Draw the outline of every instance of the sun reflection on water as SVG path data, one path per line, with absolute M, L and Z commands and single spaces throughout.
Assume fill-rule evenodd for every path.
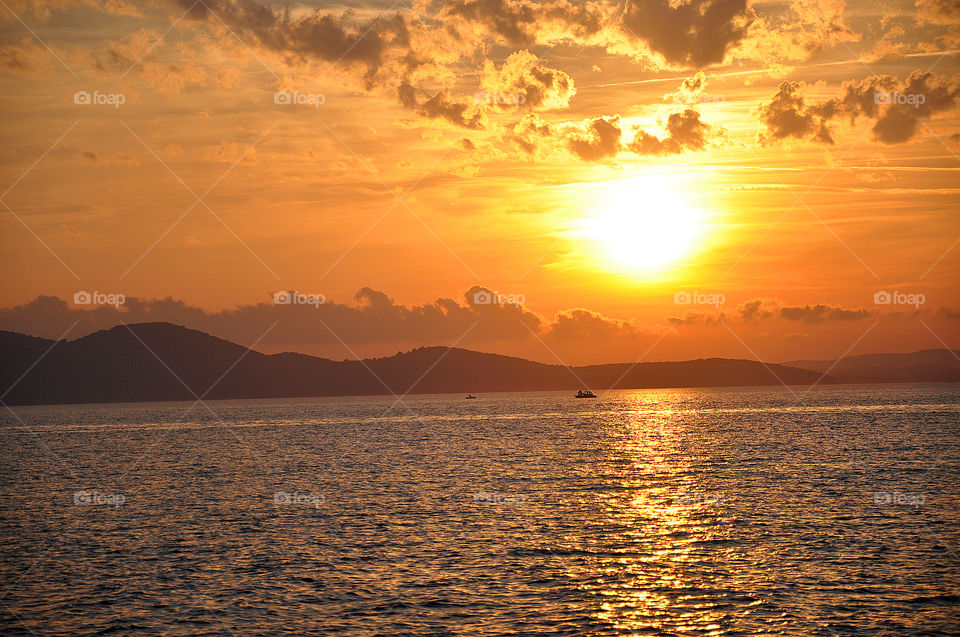
M 652 407 L 664 397 L 649 393 L 634 399 L 641 402 L 618 423 L 612 423 L 605 465 L 620 467 L 619 473 L 604 476 L 611 483 L 602 500 L 605 525 L 610 531 L 602 541 L 608 545 L 608 551 L 598 565 L 601 602 L 595 616 L 597 620 L 627 634 L 655 630 L 696 630 L 702 634 L 711 634 L 721 629 L 725 612 L 698 593 L 707 582 L 691 576 L 700 569 L 696 563 L 710 558 L 696 548 L 702 543 L 723 539 L 725 533 L 716 523 L 715 499 L 701 495 L 708 491 L 697 481 L 695 468 L 687 451 L 689 434 L 681 416 L 669 409 L 656 409 Z

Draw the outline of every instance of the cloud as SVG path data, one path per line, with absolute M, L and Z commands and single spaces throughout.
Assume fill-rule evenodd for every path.
M 699 112 L 689 107 L 682 112 L 676 112 L 669 115 L 666 126 L 667 136 L 659 138 L 639 128 L 633 139 L 625 148 L 639 155 L 658 155 L 677 154 L 688 150 L 695 151 L 704 149 L 712 138 L 722 136 L 721 129 L 712 127 L 701 121 Z
M 477 105 L 452 101 L 444 93 L 437 93 L 431 98 L 417 107 L 417 112 L 424 117 L 433 118 L 442 118 L 455 125 L 470 129 L 480 129 L 485 127 L 485 117 L 483 112 Z
M 598 161 L 614 157 L 623 150 L 621 142 L 622 134 L 619 115 L 589 119 L 579 123 L 567 122 L 557 125 L 545 121 L 538 115 L 532 114 L 524 117 L 513 129 L 513 141 L 525 152 L 532 155 L 543 155 L 563 149 L 585 161 Z
M 110 15 L 142 16 L 141 8 L 135 3 L 129 3 L 122 0 L 6 0 L 5 4 L 11 9 L 0 13 L 0 20 L 16 21 L 15 15 L 22 17 L 28 15 L 44 22 L 49 21 L 55 13 L 67 11 L 76 8 L 91 8 Z
M 183 51 L 183 60 L 178 62 L 158 62 L 157 57 L 162 48 L 158 44 L 161 40 L 161 33 L 147 29 L 140 29 L 138 32 L 117 40 L 107 42 L 101 49 L 81 57 L 101 75 L 113 79 L 120 75 L 130 73 L 143 79 L 148 85 L 164 95 L 177 95 L 191 85 L 207 86 L 207 68 L 194 60 L 197 54 Z
M 558 133 L 554 126 L 536 114 L 530 114 L 521 119 L 514 127 L 512 131 L 512 140 L 526 153 L 532 155 L 540 155 L 547 144 L 555 139 Z
M 759 119 L 766 129 L 760 134 L 763 143 L 790 138 L 811 139 L 826 143 L 832 144 L 833 140 L 826 125 L 830 115 L 822 113 L 824 107 L 820 105 L 807 105 L 802 94 L 803 82 L 785 81 L 779 85 L 778 91 L 768 103 L 759 108 Z
M 381 354 L 394 348 L 450 344 L 497 349 L 498 343 L 509 347 L 526 344 L 534 351 L 542 349 L 540 339 L 565 346 L 591 339 L 604 346 L 662 333 L 664 326 L 611 318 L 584 308 L 564 309 L 550 321 L 525 308 L 523 295 L 498 294 L 494 289 L 477 285 L 467 290 L 460 301 L 441 297 L 430 303 L 411 305 L 400 304 L 383 292 L 367 287 L 361 288 L 349 304 L 328 299 L 320 305 L 275 304 L 271 301 L 210 312 L 170 298 L 150 300 L 129 297 L 118 309 L 112 306 L 72 306 L 57 297 L 41 296 L 26 304 L 0 310 L 0 329 L 57 339 L 74 321 L 78 325 L 66 336 L 71 339 L 126 323 L 165 321 L 195 329 L 241 344 L 259 342 L 266 351 L 290 350 L 341 351 L 341 340 L 358 351 Z
M 564 0 L 549 0 L 545 2 L 536 2 L 529 0 L 453 0 L 445 3 L 437 17 L 446 27 L 462 38 L 488 37 L 499 43 L 517 47 L 527 47 L 556 40 L 584 41 L 598 35 L 608 23 L 616 18 L 614 8 L 604 2 L 568 2 Z
M 683 105 L 696 103 L 702 100 L 708 82 L 706 74 L 702 71 L 698 71 L 694 76 L 683 79 L 679 87 L 675 92 L 663 95 L 664 100 Z
M 829 125 L 836 120 L 848 120 L 851 124 L 862 118 L 873 121 L 872 133 L 876 140 L 888 145 L 906 142 L 915 137 L 921 122 L 939 113 L 957 109 L 960 105 L 960 75 L 947 78 L 915 70 L 903 81 L 888 75 L 877 75 L 862 79 L 843 82 L 840 97 L 819 102 L 807 103 L 802 93 L 805 84 L 798 82 L 783 82 L 771 100 L 760 107 L 758 114 L 763 127 L 760 134 L 761 142 L 765 143 L 792 138 L 833 144 L 834 140 Z
M 762 298 L 752 299 L 737 306 L 737 312 L 745 322 L 755 322 L 766 319 L 775 318 L 812 324 L 833 321 L 856 321 L 876 316 L 880 313 L 876 309 L 848 308 L 821 303 L 815 304 L 806 304 L 802 306 L 784 306 L 778 299 Z
M 755 59 L 767 64 L 777 64 L 806 61 L 819 51 L 835 46 L 858 41 L 862 38 L 846 21 L 846 2 L 842 0 L 791 0 L 785 11 L 777 11 L 772 5 L 765 5 L 763 14 L 754 15 L 748 38 L 744 39 L 738 55 L 746 59 Z
M 694 109 L 688 108 L 683 111 L 670 114 L 667 119 L 665 137 L 658 137 L 638 127 L 634 128 L 634 138 L 628 143 L 623 145 L 623 132 L 619 115 L 603 116 L 578 123 L 569 122 L 558 124 L 551 124 L 535 114 L 526 115 L 513 129 L 513 141 L 525 152 L 531 155 L 541 156 L 562 148 L 584 161 L 600 161 L 613 158 L 623 152 L 627 152 L 642 156 L 676 154 L 704 149 L 708 144 L 723 138 L 726 132 L 721 128 L 708 125 L 700 119 L 700 113 Z
M 122 306 L 72 307 L 57 297 L 41 296 L 26 304 L 0 311 L 0 328 L 55 339 L 74 322 L 78 323 L 68 336 L 73 338 L 123 323 L 165 321 L 186 326 L 243 344 L 252 343 L 262 336 L 273 323 L 278 323 L 261 341 L 265 347 L 308 345 L 338 345 L 341 339 L 350 344 L 407 343 L 418 345 L 451 343 L 468 333 L 472 342 L 489 342 L 503 340 L 524 340 L 541 331 L 543 322 L 540 316 L 513 302 L 511 296 L 500 302 L 494 294 L 490 303 L 475 303 L 475 295 L 488 289 L 476 285 L 464 295 L 465 303 L 444 297 L 423 305 L 404 305 L 397 303 L 382 292 L 366 287 L 359 290 L 350 304 L 329 300 L 319 305 L 275 305 L 272 300 L 221 311 L 209 312 L 173 299 L 147 300 L 131 297 Z
M 559 312 L 546 330 L 545 338 L 555 341 L 576 341 L 588 339 L 602 339 L 632 337 L 649 334 L 654 329 L 634 321 L 620 320 L 606 317 L 599 313 L 583 308 L 576 308 Z
M 938 309 L 939 314 L 945 318 L 952 320 L 960 321 L 960 310 L 955 310 L 950 308 L 942 307 Z
M 877 310 L 859 309 L 850 309 L 824 304 L 809 305 L 780 308 L 780 317 L 789 320 L 807 323 L 818 323 L 826 321 L 844 321 L 865 319 L 877 314 Z
M 745 37 L 751 17 L 746 0 L 689 0 L 682 2 L 667 0 L 627 0 L 622 20 L 629 39 L 639 40 L 646 44 L 652 52 L 660 55 L 672 66 L 700 68 L 712 64 L 722 63 L 731 49 Z
M 712 313 L 696 311 L 691 311 L 680 317 L 668 317 L 667 322 L 674 326 L 717 325 L 727 319 L 723 311 Z
M 779 303 L 776 299 L 756 298 L 743 303 L 737 307 L 737 311 L 743 320 L 749 322 L 755 322 L 775 315 Z
M 492 288 L 472 286 L 460 299 L 442 297 L 424 304 L 402 304 L 375 288 L 362 287 L 348 303 L 329 299 L 317 304 L 274 304 L 272 300 L 212 312 L 171 298 L 150 300 L 130 297 L 118 308 L 111 306 L 74 306 L 57 297 L 41 296 L 21 305 L 0 310 L 0 329 L 57 339 L 75 323 L 65 338 L 74 339 L 124 323 L 167 322 L 198 330 L 243 345 L 256 345 L 263 352 L 296 351 L 329 357 L 380 356 L 428 345 L 450 345 L 553 361 L 559 356 L 573 361 L 609 362 L 623 357 L 636 358 L 662 340 L 665 349 L 656 351 L 683 359 L 702 356 L 715 345 L 720 322 L 742 321 L 737 333 L 762 337 L 779 333 L 779 340 L 794 340 L 794 336 L 830 342 L 839 322 L 854 325 L 857 320 L 878 316 L 878 311 L 825 304 L 785 305 L 777 299 L 751 299 L 734 310 L 722 309 L 695 311 L 659 322 L 613 318 L 584 307 L 562 310 L 549 319 L 529 310 L 522 295 L 497 294 Z M 940 308 L 936 317 L 949 321 L 960 317 L 956 309 Z M 884 310 L 884 317 L 908 319 L 916 314 Z M 916 328 L 912 321 L 907 333 Z M 786 355 L 797 357 L 795 350 Z
M 24 37 L 17 41 L 0 48 L 0 67 L 4 72 L 21 75 L 30 75 L 44 72 L 52 68 L 52 57 L 49 52 L 36 43 L 35 39 L 28 37 Z
M 317 10 L 294 18 L 288 10 L 278 10 L 253 2 L 234 3 L 224 0 L 209 0 L 199 3 L 188 0 L 177 0 L 182 9 L 190 9 L 189 17 L 195 20 L 209 20 L 213 25 L 221 21 L 230 28 L 240 30 L 252 37 L 259 46 L 277 53 L 350 65 L 355 64 L 364 67 L 368 81 L 372 80 L 383 65 L 390 49 L 408 47 L 409 34 L 405 20 L 399 13 L 364 21 L 351 20 L 349 13 L 339 17 Z M 216 18 L 210 18 L 211 13 L 216 14 Z
M 589 161 L 595 161 L 615 156 L 619 153 L 622 148 L 621 143 L 622 131 L 620 127 L 620 119 L 618 115 L 610 117 L 599 117 L 588 121 L 581 127 L 571 127 L 566 132 L 568 149 L 581 159 Z
M 916 19 L 921 24 L 929 23 L 956 27 L 960 22 L 960 4 L 954 0 L 916 0 L 915 4 L 916 8 Z
M 490 60 L 486 60 L 481 81 L 481 97 L 494 108 L 505 110 L 520 108 L 529 110 L 538 109 L 556 109 L 567 108 L 575 90 L 573 79 L 565 72 L 545 66 L 536 55 L 527 50 L 522 50 L 511 54 L 499 68 Z

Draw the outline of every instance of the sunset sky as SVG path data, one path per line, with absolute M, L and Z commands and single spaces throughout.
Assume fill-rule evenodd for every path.
M 3 0 L 0 4 L 2 267 L 0 329 L 69 339 L 123 323 L 166 319 L 267 352 L 293 350 L 337 358 L 387 355 L 421 345 L 452 345 L 570 364 L 726 356 L 780 361 L 960 345 L 960 6 L 956 2 L 669 0 L 596 1 L 456 0 L 451 2 L 275 3 L 216 0 Z M 124 296 L 119 307 L 73 302 L 84 292 Z M 317 296 L 323 304 L 274 304 L 279 290 Z

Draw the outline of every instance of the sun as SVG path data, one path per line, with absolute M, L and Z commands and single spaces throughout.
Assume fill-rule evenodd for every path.
M 584 234 L 594 240 L 596 250 L 621 269 L 627 269 L 636 273 L 648 273 L 662 270 L 691 254 L 696 247 L 702 229 L 704 217 L 703 211 L 689 204 L 686 196 L 679 191 L 674 180 L 664 176 L 639 178 L 610 183 L 597 202 L 594 213 L 587 221 Z

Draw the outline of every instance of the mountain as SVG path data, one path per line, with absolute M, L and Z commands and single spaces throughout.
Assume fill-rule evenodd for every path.
M 71 341 L 54 341 L 0 330 L 0 387 L 7 388 L 1 400 L 7 404 L 48 404 L 193 400 L 195 395 L 206 399 L 294 397 L 420 393 L 519 391 L 630 388 L 776 385 L 783 383 L 809 385 L 821 378 L 822 371 L 743 360 L 715 358 L 678 362 L 604 364 L 569 368 L 456 348 L 426 347 L 389 357 L 356 361 L 336 361 L 294 353 L 266 355 L 207 334 L 167 323 L 145 323 L 111 328 Z M 821 384 L 835 382 L 831 375 L 820 380 Z
M 802 360 L 783 363 L 788 366 L 822 373 L 830 369 L 830 374 L 840 382 L 880 383 L 885 382 L 955 382 L 960 380 L 960 351 L 945 349 L 931 349 L 911 353 L 893 354 L 872 354 L 847 357 L 838 361 L 832 360 Z

